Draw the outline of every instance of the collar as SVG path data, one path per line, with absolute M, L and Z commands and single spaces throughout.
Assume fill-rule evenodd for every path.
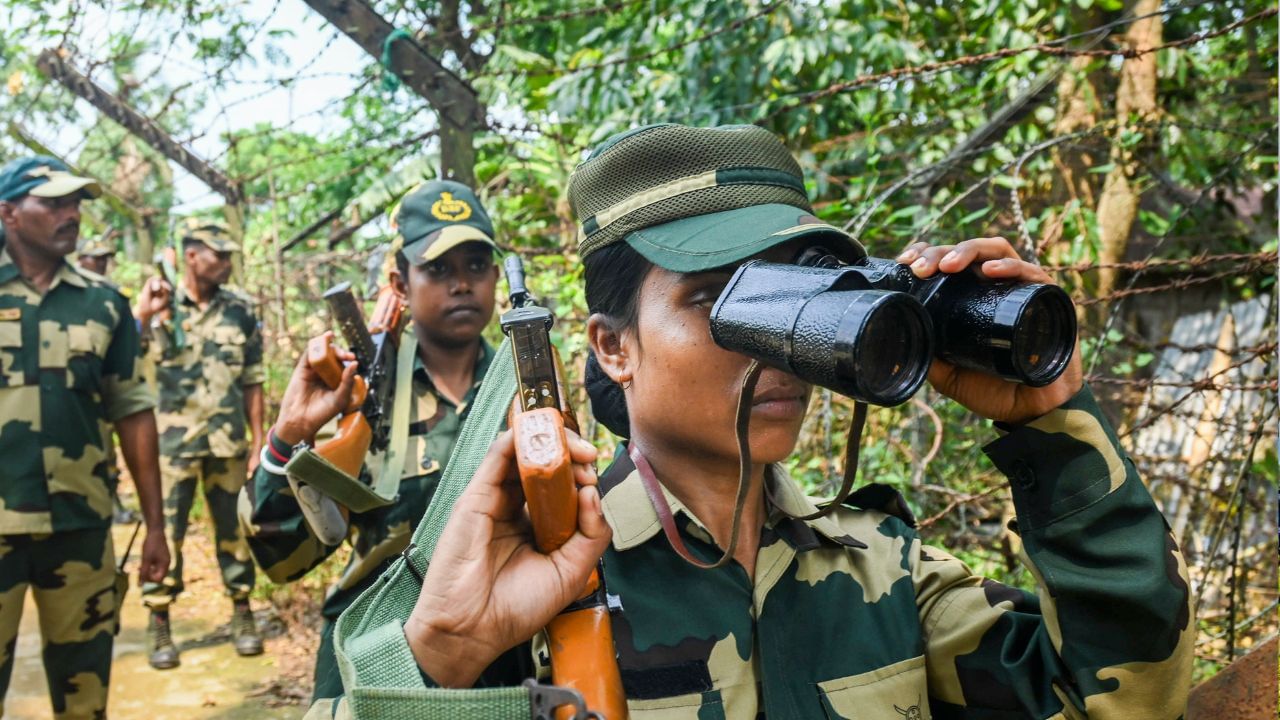
M 60 282 L 66 282 L 77 287 L 84 288 L 88 286 L 88 282 L 76 267 L 64 258 L 56 273 L 54 282 L 50 286 L 50 290 Z M 6 246 L 0 244 L 0 283 L 5 283 L 22 276 L 20 270 L 9 255 Z
M 0 243 L 0 283 L 5 283 L 20 276 L 20 272 L 10 257 L 5 246 Z
M 464 405 L 470 402 L 470 397 L 480 386 L 494 358 L 495 351 L 483 338 L 479 338 L 480 346 L 480 351 L 477 357 L 473 373 L 473 384 L 464 401 Z M 436 391 L 434 384 L 419 352 L 414 353 L 413 375 L 415 379 L 426 383 L 441 400 L 448 400 Z M 401 342 L 416 342 L 416 336 L 410 324 L 406 324 L 406 328 L 401 334 Z
M 198 305 L 194 299 L 189 295 L 184 280 L 180 277 L 177 281 L 177 302 L 181 305 L 188 305 L 198 309 Z M 223 286 L 219 286 L 210 300 L 206 309 L 214 307 L 222 298 L 226 292 Z
M 599 478 L 603 513 L 613 532 L 612 544 L 615 550 L 623 551 L 639 546 L 662 532 L 660 520 L 646 493 L 639 475 L 624 446 L 620 445 L 615 452 L 615 460 Z M 772 495 L 766 495 L 766 526 L 776 528 L 787 541 L 801 551 L 819 546 L 815 533 L 839 545 L 856 548 L 866 548 L 865 544 L 854 538 L 830 516 L 806 521 L 794 520 L 782 511 L 787 509 L 793 516 L 814 513 L 818 509 L 796 484 L 781 465 L 773 464 L 765 471 Z M 664 486 L 660 486 L 674 517 L 681 514 L 705 533 L 707 528 Z

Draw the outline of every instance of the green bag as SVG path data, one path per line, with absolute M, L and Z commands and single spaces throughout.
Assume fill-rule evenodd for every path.
M 488 719 L 553 717 L 552 710 L 556 705 L 573 702 L 565 691 L 527 681 L 522 687 L 460 690 L 428 688 L 404 636 L 402 627 L 414 608 L 429 561 L 454 506 L 501 429 L 516 390 L 514 363 L 501 361 L 511 354 L 509 338 L 498 348 L 496 362 L 491 363 L 427 513 L 415 532 L 410 546 L 398 560 L 340 616 L 335 629 L 335 649 L 350 711 L 358 719 L 388 718 L 481 720 Z

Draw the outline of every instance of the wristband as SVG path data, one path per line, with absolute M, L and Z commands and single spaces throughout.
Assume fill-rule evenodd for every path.
M 286 471 L 284 467 L 276 462 L 269 445 L 263 447 L 260 453 L 260 460 L 259 467 L 272 474 L 280 476 L 286 476 Z
M 293 452 L 293 447 L 278 438 L 274 431 L 274 426 L 268 431 L 267 438 L 268 441 L 264 448 L 269 450 L 275 462 L 281 464 L 287 463 L 291 459 Z

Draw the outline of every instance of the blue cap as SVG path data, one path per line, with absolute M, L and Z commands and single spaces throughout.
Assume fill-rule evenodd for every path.
M 0 168 L 0 201 L 14 201 L 28 194 L 38 197 L 63 197 L 79 191 L 88 199 L 101 196 L 101 188 L 95 180 L 73 175 L 67 165 L 58 159 L 49 156 L 37 155 L 12 161 Z

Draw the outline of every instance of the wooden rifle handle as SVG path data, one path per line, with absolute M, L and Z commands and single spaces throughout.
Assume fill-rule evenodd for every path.
M 358 477 L 372 440 L 372 429 L 360 409 L 368 395 L 368 386 L 363 377 L 357 375 L 354 379 L 350 400 L 339 421 L 337 431 L 333 438 L 316 446 L 314 451 L 353 478 Z M 306 350 L 306 363 L 330 389 L 336 389 L 341 383 L 344 366 L 332 344 L 333 336 L 326 334 L 309 339 Z
M 578 496 L 566 434 L 566 418 L 561 409 L 547 407 L 520 413 L 515 407 L 508 420 L 514 436 L 517 465 L 538 549 L 546 554 L 561 547 L 578 529 Z M 554 684 L 575 689 L 582 693 L 590 709 L 601 713 L 610 720 L 625 720 L 628 716 L 616 655 L 608 609 L 601 603 L 558 614 L 546 628 L 552 659 L 552 680 Z M 600 584 L 599 572 L 593 571 L 578 597 L 584 598 L 598 592 Z M 569 709 L 563 708 L 555 713 L 559 720 L 569 718 Z
M 344 366 L 338 357 L 332 342 L 332 336 L 326 334 L 311 338 L 308 342 L 306 350 L 307 363 L 311 369 L 317 373 L 325 384 L 331 389 L 337 389 L 341 383 Z M 353 384 L 351 399 L 343 413 L 353 413 L 362 406 L 368 394 L 368 387 L 363 377 L 357 375 Z

